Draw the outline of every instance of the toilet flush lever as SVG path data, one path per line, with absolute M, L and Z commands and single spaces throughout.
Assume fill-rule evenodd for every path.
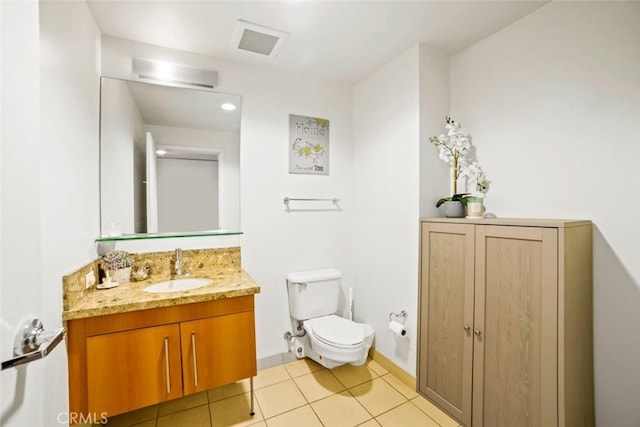
M 63 340 L 65 333 L 65 329 L 45 330 L 42 323 L 38 318 L 34 318 L 27 321 L 22 324 L 19 329 L 14 340 L 13 354 L 13 358 L 2 362 L 1 370 L 8 369 L 37 360 L 44 358 Z

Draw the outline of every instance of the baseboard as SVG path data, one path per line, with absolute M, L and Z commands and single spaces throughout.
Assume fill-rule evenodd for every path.
M 416 378 L 401 368 L 389 359 L 372 348 L 369 353 L 369 357 L 391 373 L 403 383 L 413 390 L 417 390 L 417 383 Z M 296 355 L 292 352 L 286 352 L 262 358 L 257 361 L 258 370 L 262 370 L 282 365 L 296 360 Z
M 263 358 L 257 360 L 257 364 L 258 370 L 262 370 L 274 367 L 288 363 L 296 360 L 296 355 L 292 352 L 283 353 L 277 354 Z
M 372 351 L 370 351 L 370 355 L 371 359 L 375 361 L 391 373 L 403 383 L 409 387 L 413 390 L 417 390 L 417 383 L 416 378 L 411 375 L 394 363 L 389 359 L 378 352 L 372 348 Z

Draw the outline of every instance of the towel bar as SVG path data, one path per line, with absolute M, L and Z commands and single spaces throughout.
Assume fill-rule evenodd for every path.
M 340 211 L 343 209 L 338 205 L 341 199 L 337 198 L 295 198 L 285 197 L 283 201 L 286 207 L 286 212 L 299 211 Z M 289 205 L 290 201 L 311 202 L 331 202 L 335 205 L 335 209 L 291 209 Z

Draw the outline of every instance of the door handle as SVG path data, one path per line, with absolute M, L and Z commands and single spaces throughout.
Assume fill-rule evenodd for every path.
M 8 369 L 37 360 L 44 358 L 63 340 L 65 333 L 65 329 L 45 330 L 42 323 L 38 318 L 34 318 L 27 321 L 22 324 L 14 340 L 13 355 L 14 357 L 2 362 L 1 366 L 1 370 Z
M 197 362 L 196 345 L 196 341 L 195 332 L 192 332 L 191 335 L 192 347 L 193 355 L 194 377 L 194 382 L 196 389 L 198 386 L 198 373 Z
M 167 386 L 167 394 L 171 393 L 170 373 L 169 350 L 168 346 L 169 344 L 169 338 L 165 336 L 164 340 L 165 362 Z

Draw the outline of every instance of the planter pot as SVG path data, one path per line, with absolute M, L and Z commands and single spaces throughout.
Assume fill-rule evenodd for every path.
M 467 204 L 467 218 L 483 218 L 484 210 L 483 201 L 483 197 L 471 197 L 466 200 Z
M 445 217 L 454 218 L 461 218 L 465 217 L 465 208 L 461 201 L 445 201 L 443 207 L 444 205 L 444 213 Z
M 112 281 L 115 282 L 128 282 L 130 281 L 131 271 L 131 267 L 126 267 L 126 268 L 114 270 L 108 270 Z

